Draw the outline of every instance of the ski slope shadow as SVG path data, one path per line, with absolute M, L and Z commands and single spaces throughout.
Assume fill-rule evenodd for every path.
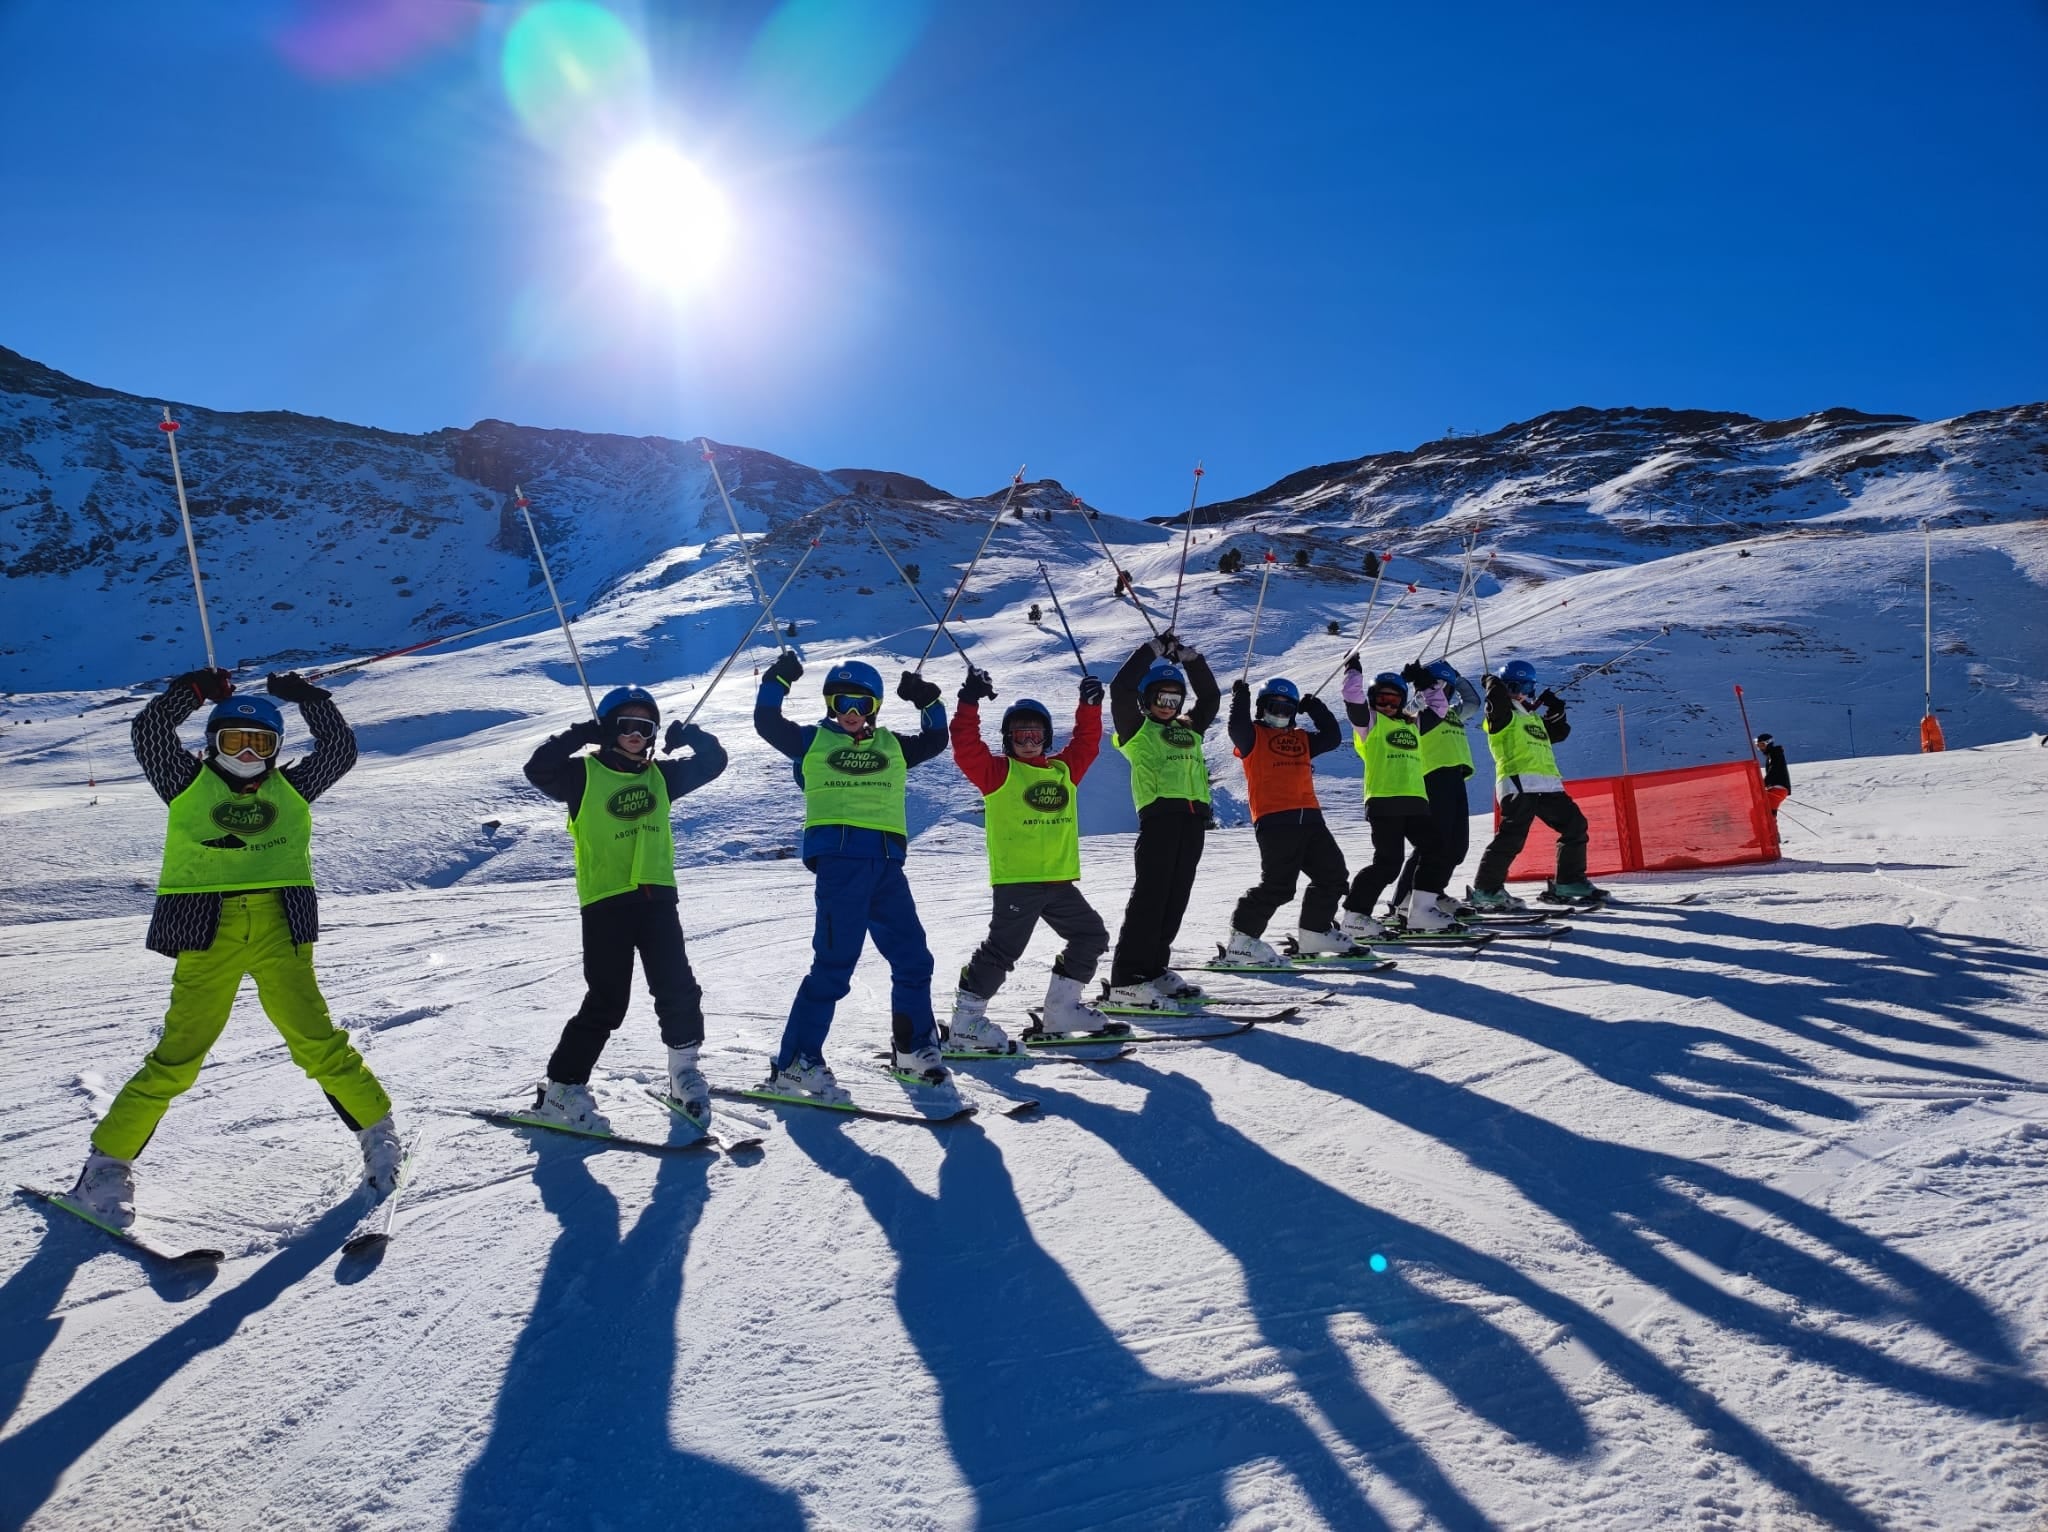
M 460 1529 L 704 1526 L 754 1529 L 803 1528 L 804 1520 L 797 1498 L 729 1466 L 675 1447 L 669 1425 L 675 1390 L 675 1327 L 689 1242 L 706 1203 L 709 1154 L 673 1154 L 662 1157 L 649 1202 L 630 1229 L 623 1230 L 619 1201 L 594 1177 L 576 1147 L 543 1145 L 533 1182 L 561 1228 L 502 1383 L 489 1438 L 464 1475 L 449 1527 Z
M 2048 1411 L 2048 1388 L 2024 1373 L 2025 1361 L 1999 1317 L 1972 1291 L 1853 1226 L 1782 1191 L 1714 1166 L 1657 1151 L 1599 1140 L 1428 1074 L 1333 1048 L 1308 1038 L 1259 1029 L 1236 1046 L 1238 1055 L 1315 1090 L 1338 1094 L 1438 1141 L 1485 1175 L 1499 1177 L 1622 1270 L 1729 1332 L 1806 1363 L 1990 1421 L 2036 1418 Z M 1658 1363 L 1653 1393 L 1715 1435 L 1721 1448 L 1837 1526 L 1876 1525 L 1849 1502 Z M 1884 1325 L 1908 1351 L 1937 1336 L 1968 1360 L 1954 1370 L 1911 1362 L 1824 1327 L 1827 1314 Z M 1783 1295 L 1783 1308 L 1730 1291 L 1695 1268 L 1704 1263 Z M 1757 1220 L 1783 1223 L 1825 1254 L 1745 1222 L 1714 1204 L 1745 1206 Z M 1588 1332 L 1610 1328 L 1589 1314 L 1568 1320 L 1597 1355 L 1620 1339 Z
M 896 1165 L 863 1149 L 835 1123 L 790 1119 L 789 1136 L 825 1170 L 849 1182 L 897 1255 L 896 1304 L 903 1324 L 937 1386 L 950 1453 L 976 1502 L 969 1524 L 984 1528 L 1211 1528 L 1233 1524 L 1230 1484 L 1236 1469 L 1261 1464 L 1281 1465 L 1330 1526 L 1355 1530 L 1389 1527 L 1334 1457 L 1294 1412 L 1246 1394 L 1173 1382 L 1151 1373 L 1122 1345 L 1066 1273 L 1033 1236 L 1000 1151 L 976 1123 L 948 1129 L 936 1196 L 924 1194 Z
M 1281 1159 L 1217 1118 L 1208 1090 L 1190 1078 L 1136 1063 L 1120 1067 L 1117 1081 L 1145 1089 L 1145 1106 L 1133 1114 L 1048 1087 L 1037 1092 L 1049 1107 L 1095 1134 L 1238 1260 L 1260 1335 L 1282 1356 L 1325 1417 L 1370 1463 L 1426 1508 L 1430 1524 L 1454 1528 L 1492 1525 L 1360 1382 L 1355 1360 L 1330 1332 L 1331 1317 L 1354 1313 L 1469 1412 L 1553 1457 L 1577 1456 L 1589 1446 L 1587 1427 L 1579 1408 L 1527 1347 L 1468 1304 L 1441 1297 L 1407 1280 L 1396 1267 L 1376 1275 L 1368 1262 L 1400 1225 Z
M 19 1526 L 50 1498 L 62 1476 L 120 1423 L 146 1406 L 188 1363 L 231 1342 L 245 1322 L 260 1313 L 335 1254 L 362 1214 L 354 1199 L 335 1206 L 236 1285 L 206 1302 L 205 1307 L 83 1386 L 67 1400 L 0 1443 L 0 1526 Z

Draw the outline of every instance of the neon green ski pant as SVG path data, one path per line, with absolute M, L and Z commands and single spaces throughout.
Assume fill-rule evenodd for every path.
M 122 1090 L 92 1135 L 93 1146 L 109 1156 L 133 1160 L 147 1143 L 172 1100 L 193 1086 L 208 1052 L 223 1031 L 244 975 L 254 976 L 261 1006 L 286 1043 L 291 1058 L 319 1085 L 352 1126 L 368 1126 L 390 1113 L 391 1101 L 343 1030 L 334 1025 L 316 980 L 310 946 L 293 947 L 280 898 L 273 892 L 223 896 L 220 928 L 210 948 L 182 952 L 176 959 L 170 1004 L 157 1045 Z

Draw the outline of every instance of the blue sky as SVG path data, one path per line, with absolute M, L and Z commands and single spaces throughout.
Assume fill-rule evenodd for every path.
M 1020 462 L 1125 515 L 1179 511 L 1195 459 L 1206 459 L 1205 500 L 1250 492 L 1295 469 L 1580 404 L 1702 406 L 1776 417 L 1837 405 L 1934 417 L 2048 395 L 2048 0 L 1723 6 L 979 3 L 903 0 L 616 4 L 610 30 L 588 0 L 550 0 L 557 10 L 425 0 L 145 8 L 21 0 L 0 10 L 11 136 L 6 175 L 10 236 L 0 342 L 97 384 L 223 408 L 287 408 L 412 432 L 494 416 L 536 425 L 722 438 L 817 465 L 898 468 L 964 493 L 995 489 Z M 727 188 L 738 230 L 723 278 L 683 300 L 648 292 L 618 264 L 593 192 L 611 153 L 650 131 L 669 137 Z M 512 41 L 618 39 L 589 97 L 546 99 L 547 72 Z

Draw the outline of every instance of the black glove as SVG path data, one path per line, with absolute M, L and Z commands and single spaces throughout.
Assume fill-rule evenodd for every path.
M 917 708 L 920 712 L 939 700 L 942 694 L 941 686 L 906 669 L 902 674 L 897 689 L 897 695 Z
M 1188 665 L 1200 660 L 1202 656 L 1199 650 L 1191 644 L 1176 638 L 1170 658 L 1178 665 Z
M 172 691 L 181 686 L 189 687 L 199 700 L 217 703 L 225 701 L 234 692 L 234 685 L 227 670 L 215 668 L 195 670 L 181 675 L 172 682 Z
M 1418 662 L 1408 662 L 1400 672 L 1402 679 L 1417 691 L 1427 690 L 1436 684 L 1438 678 L 1425 666 Z
M 271 696 L 297 704 L 328 698 L 331 694 L 327 689 L 317 686 L 296 672 L 270 673 L 266 678 L 266 689 Z
M 607 734 L 603 726 L 596 720 L 586 718 L 578 722 L 565 731 L 565 735 L 578 746 L 591 745 L 601 745 L 607 742 Z
M 1566 705 L 1561 697 L 1547 688 L 1538 695 L 1537 705 L 1548 712 L 1562 713 L 1565 709 Z
M 1232 689 L 1233 697 L 1249 700 L 1250 690 L 1247 680 L 1242 678 L 1232 683 Z
M 958 702 L 964 706 L 977 704 L 980 700 L 991 699 L 998 695 L 987 672 L 970 665 L 967 677 L 957 693 Z
M 804 667 L 794 650 L 785 650 L 770 666 L 767 672 L 768 678 L 778 681 L 788 690 L 803 675 Z
M 1079 702 L 1084 706 L 1099 706 L 1104 699 L 1104 684 L 1094 675 L 1086 675 L 1081 680 L 1079 690 Z
M 1346 660 L 1344 668 L 1348 671 L 1362 673 L 1363 669 L 1362 659 L 1355 650 Z
M 668 725 L 664 735 L 664 748 L 671 754 L 683 746 L 688 736 L 697 732 L 694 728 L 686 729 L 681 720 L 674 720 Z

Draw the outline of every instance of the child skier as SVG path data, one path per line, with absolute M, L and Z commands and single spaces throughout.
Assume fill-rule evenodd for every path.
M 1280 961 L 1280 954 L 1261 938 L 1275 911 L 1293 899 L 1298 877 L 1305 870 L 1309 880 L 1296 939 L 1302 954 L 1348 952 L 1353 942 L 1334 929 L 1339 903 L 1345 893 L 1349 875 L 1342 852 L 1324 820 L 1312 780 L 1312 760 L 1343 743 L 1343 734 L 1327 706 L 1314 694 L 1303 699 L 1292 680 L 1277 676 L 1266 681 L 1254 699 L 1245 680 L 1234 683 L 1227 730 L 1244 770 L 1253 824 L 1261 859 L 1261 880 L 1238 901 L 1224 959 L 1266 965 Z M 1296 726 L 1299 711 L 1306 711 L 1313 730 Z
M 1755 738 L 1755 745 L 1762 758 L 1762 778 L 1768 809 L 1774 817 L 1783 801 L 1790 796 L 1792 788 L 1786 754 L 1783 746 L 1776 743 L 1769 733 L 1760 733 Z
M 1501 824 L 1478 866 L 1468 900 L 1477 911 L 1525 909 L 1525 903 L 1504 891 L 1506 873 L 1526 842 L 1531 823 L 1538 818 L 1558 833 L 1556 873 L 1548 892 L 1566 902 L 1595 902 L 1606 894 L 1585 879 L 1588 827 L 1583 813 L 1565 791 L 1552 748 L 1570 735 L 1564 702 L 1550 689 L 1537 693 L 1535 668 L 1529 662 L 1516 659 L 1485 679 L 1485 727 L 1495 762 Z
M 148 782 L 170 808 L 148 947 L 175 959 L 171 1001 L 157 1043 L 95 1129 L 89 1156 L 72 1196 L 105 1222 L 126 1229 L 134 1219 L 133 1165 L 173 1099 L 191 1087 L 230 1014 L 243 977 L 254 976 L 262 1009 L 285 1039 L 291 1058 L 317 1084 L 361 1145 L 364 1182 L 380 1197 L 395 1188 L 403 1155 L 387 1093 L 330 1015 L 313 970 L 318 914 L 311 859 L 311 804 L 356 762 L 355 738 L 326 691 L 294 673 L 271 674 L 265 683 L 271 696 L 297 704 L 314 741 L 308 757 L 277 766 L 285 725 L 278 705 L 264 697 L 238 697 L 225 669 L 185 673 L 142 710 L 131 727 L 132 748 Z M 182 746 L 177 730 L 202 701 L 212 701 L 204 753 L 196 757 Z
M 1410 688 L 1400 675 L 1381 672 L 1368 687 L 1356 653 L 1347 662 L 1343 693 L 1354 732 L 1354 748 L 1363 760 L 1366 813 L 1372 836 L 1373 860 L 1356 875 L 1346 900 L 1342 932 L 1356 941 L 1385 935 L 1385 927 L 1370 915 L 1380 893 L 1400 872 L 1404 843 L 1414 845 L 1421 859 L 1406 914 L 1409 930 L 1442 932 L 1455 923 L 1438 902 L 1451 870 L 1430 815 L 1421 756 L 1421 737 L 1440 726 L 1447 704 L 1440 687 L 1432 687 L 1418 702 L 1419 721 L 1405 717 Z
M 899 1077 L 941 1086 L 951 1079 L 942 1059 L 930 997 L 933 961 L 903 868 L 907 852 L 906 781 L 907 770 L 941 755 L 948 741 L 938 685 L 905 670 L 896 694 L 920 710 L 920 733 L 907 739 L 875 724 L 883 687 L 877 670 L 862 661 L 843 661 L 829 669 L 823 688 L 827 715 L 817 724 L 802 727 L 783 717 L 783 702 L 805 667 L 793 652 L 785 652 L 768 668 L 757 697 L 753 725 L 764 740 L 792 761 L 792 773 L 806 800 L 801 858 L 815 876 L 814 962 L 796 994 L 766 1088 L 840 1102 L 849 1099 L 822 1057 L 837 1002 L 847 994 L 866 938 L 871 936 L 892 971 L 892 1062 Z
M 1441 724 L 1421 734 L 1420 744 L 1425 790 L 1443 858 L 1453 873 L 1469 852 L 1470 814 L 1465 783 L 1473 775 L 1473 759 L 1466 730 L 1464 707 L 1480 708 L 1480 692 L 1444 658 L 1425 666 L 1407 666 L 1402 677 L 1425 691 L 1440 683 L 1446 690 L 1447 701 L 1455 694 Z M 1422 857 L 1419 850 L 1411 853 L 1394 888 L 1388 910 L 1389 917 L 1409 900 Z M 1456 915 L 1458 902 L 1446 893 L 1438 897 L 1447 914 Z
M 1125 1007 L 1170 1008 L 1179 1000 L 1200 997 L 1203 991 L 1170 968 L 1172 943 L 1184 917 L 1211 818 L 1211 793 L 1201 737 L 1218 715 L 1221 691 L 1201 654 L 1169 632 L 1140 645 L 1113 678 L 1110 689 L 1116 748 L 1130 761 L 1132 792 L 1140 823 L 1135 849 L 1136 875 L 1114 952 L 1106 1000 Z M 1181 712 L 1192 679 L 1195 705 L 1184 717 Z
M 584 1131 L 610 1131 L 587 1085 L 599 1056 L 627 1013 L 636 951 L 668 1054 L 671 1095 L 700 1121 L 710 1114 L 709 1089 L 697 1063 L 704 1034 L 701 992 L 689 962 L 679 916 L 672 817 L 673 803 L 718 777 L 728 764 L 725 750 L 704 730 L 671 722 L 664 742 L 669 751 L 689 747 L 688 759 L 655 759 L 654 742 L 661 715 L 655 699 L 640 687 L 618 687 L 600 699 L 597 721 L 585 720 L 543 742 L 524 766 L 527 779 L 542 793 L 567 806 L 580 909 L 585 994 L 580 1007 L 564 1025 L 532 1112 Z
M 1070 741 L 1064 749 L 1048 756 L 1052 732 L 1050 710 L 1033 699 L 1019 699 L 1004 712 L 1000 727 L 1003 755 L 992 755 L 981 736 L 978 703 L 995 695 L 990 676 L 973 668 L 960 690 L 950 732 L 955 763 L 984 796 L 986 837 L 994 904 L 989 932 L 962 972 L 948 1031 L 951 1047 L 1007 1053 L 1013 1045 L 1001 1028 L 986 1019 L 986 1007 L 1021 956 L 1041 918 L 1066 945 L 1054 962 L 1043 1009 L 1042 1031 L 1054 1034 L 1119 1030 L 1083 1000 L 1083 988 L 1092 977 L 1109 941 L 1104 922 L 1079 891 L 1080 859 L 1076 789 L 1100 750 L 1103 685 L 1093 675 L 1082 678 Z

